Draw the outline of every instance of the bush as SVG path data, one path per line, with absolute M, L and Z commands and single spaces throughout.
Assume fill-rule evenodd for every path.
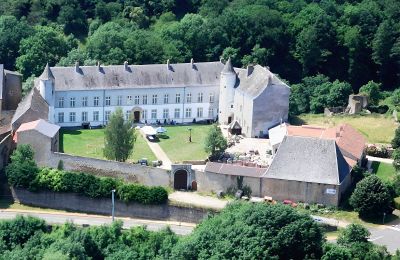
M 383 158 L 389 158 L 389 153 L 386 147 L 382 146 L 383 147 L 378 147 L 374 145 L 371 145 L 366 148 L 366 154 L 370 156 L 378 157 Z
M 394 200 L 394 205 L 396 209 L 400 210 L 400 197 L 396 197 Z
M 117 196 L 123 201 L 127 202 L 132 201 L 137 202 L 143 204 L 161 204 L 165 203 L 168 199 L 168 193 L 164 188 L 160 187 L 146 187 L 142 185 L 134 184 L 123 184 L 118 187 L 117 192 Z

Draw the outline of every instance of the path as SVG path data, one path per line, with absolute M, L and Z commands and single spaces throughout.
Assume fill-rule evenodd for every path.
M 169 200 L 176 203 L 181 204 L 196 206 L 202 208 L 208 208 L 217 210 L 221 210 L 222 209 L 226 206 L 229 201 L 216 198 L 215 197 L 200 195 L 196 193 L 190 192 L 186 192 L 176 191 L 169 195 Z
M 74 224 L 81 225 L 91 225 L 98 226 L 112 223 L 112 220 L 110 216 L 93 215 L 92 214 L 47 212 L 39 211 L 2 209 L 4 210 L 0 210 L 0 219 L 10 219 L 14 218 L 18 215 L 22 215 L 26 216 L 28 215 L 40 218 L 51 224 L 62 224 L 68 221 L 72 221 Z M 137 226 L 146 226 L 148 230 L 154 231 L 158 231 L 165 228 L 169 226 L 173 232 L 179 235 L 189 235 L 197 224 L 179 222 L 169 221 L 163 221 L 140 219 L 116 217 L 115 220 L 123 220 L 123 228 L 126 229 Z
M 172 163 L 168 156 L 166 154 L 159 145 L 159 144 L 154 142 L 150 142 L 142 132 L 141 132 L 148 145 L 154 154 L 157 158 L 157 159 L 162 161 L 162 165 L 159 167 L 161 168 L 169 170 L 171 170 L 171 167 Z

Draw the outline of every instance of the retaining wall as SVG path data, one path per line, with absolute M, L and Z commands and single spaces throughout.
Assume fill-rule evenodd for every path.
M 67 210 L 90 213 L 105 215 L 111 215 L 112 206 L 111 199 L 99 198 L 101 199 L 94 199 L 73 193 L 53 192 L 48 191 L 32 192 L 24 189 L 12 188 L 12 193 L 14 200 L 23 204 L 50 208 Z M 116 199 L 115 204 L 115 216 L 140 218 L 160 220 L 166 220 L 183 222 L 196 223 L 200 222 L 203 219 L 212 211 L 204 209 L 174 206 L 169 204 L 157 205 L 146 205 L 135 203 L 125 203 Z

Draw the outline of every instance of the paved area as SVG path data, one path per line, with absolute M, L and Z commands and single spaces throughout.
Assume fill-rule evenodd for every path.
M 169 170 L 171 169 L 172 162 L 171 161 L 169 158 L 159 145 L 159 144 L 154 142 L 150 142 L 142 132 L 141 130 L 141 133 L 146 141 L 148 145 L 154 154 L 157 158 L 157 159 L 162 161 L 162 165 L 159 167 L 161 168 Z
M 68 221 L 70 221 L 78 225 L 91 225 L 98 226 L 112 223 L 112 220 L 110 216 L 104 216 L 87 214 L 71 213 L 53 213 L 37 211 L 17 210 L 10 210 L 0 210 L 0 219 L 10 219 L 14 218 L 18 215 L 22 215 L 26 216 L 28 215 L 40 218 L 51 224 L 62 224 Z M 151 220 L 128 218 L 123 218 L 117 217 L 114 219 L 123 221 L 123 228 L 128 229 L 132 227 L 139 226 L 146 226 L 148 230 L 157 231 L 169 226 L 173 232 L 179 235 L 187 235 L 191 233 L 195 226 L 195 224 L 169 221 L 163 221 Z
M 386 163 L 393 163 L 393 159 L 386 158 L 382 158 L 370 156 L 367 155 L 366 158 L 367 156 L 368 161 L 376 161 Z
M 225 150 L 229 153 L 236 154 L 251 154 L 248 152 L 253 151 L 258 151 L 259 155 L 252 155 L 250 161 L 252 161 L 257 162 L 262 165 L 270 165 L 270 164 L 272 160 L 271 156 L 267 154 L 267 150 L 271 150 L 270 145 L 269 139 L 255 138 L 242 138 L 232 146 Z
M 207 208 L 219 210 L 223 209 L 227 204 L 229 202 L 226 200 L 219 199 L 214 197 L 201 195 L 193 192 L 185 192 L 177 191 L 169 195 L 169 200 L 176 203 L 181 204 L 191 205 L 203 208 Z

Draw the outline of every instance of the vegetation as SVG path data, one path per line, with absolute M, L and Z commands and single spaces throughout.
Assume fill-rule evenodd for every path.
M 32 149 L 29 145 L 19 145 L 16 149 L 11 156 L 11 162 L 6 168 L 6 174 L 9 182 L 12 186 L 17 187 L 21 187 L 28 188 L 30 184 L 35 178 L 38 172 L 38 168 L 34 159 L 34 153 Z
M 368 143 L 376 143 L 389 144 L 393 138 L 395 130 L 397 126 L 395 122 L 389 118 L 388 118 L 383 115 L 376 114 L 366 115 L 335 115 L 331 117 L 324 116 L 323 114 L 318 115 L 310 114 L 303 114 L 296 117 L 292 117 L 290 121 L 295 125 L 300 125 L 304 124 L 315 125 L 330 127 L 336 126 L 340 124 L 346 123 L 350 125 L 360 132 L 367 140 Z
M 391 214 L 393 210 L 393 199 L 394 197 L 388 186 L 381 181 L 378 177 L 374 175 L 370 175 L 365 178 L 358 183 L 349 200 L 350 204 L 359 215 L 364 218 L 376 218 L 380 217 L 384 214 Z
M 167 134 L 159 137 L 159 145 L 171 160 L 173 162 L 181 162 L 187 160 L 205 160 L 208 156 L 204 149 L 204 143 L 208 132 L 211 127 L 210 125 L 200 125 L 194 124 L 190 125 L 192 138 L 192 142 L 188 142 L 189 133 L 188 126 L 167 126 L 163 127 L 167 130 Z
M 93 158 L 105 159 L 103 152 L 104 146 L 104 137 L 105 139 L 104 129 L 98 129 L 84 130 L 86 129 L 77 130 L 61 129 L 60 134 L 60 150 L 68 154 Z M 142 158 L 146 158 L 150 161 L 156 160 L 155 156 L 149 147 L 146 141 L 140 134 L 136 134 L 136 141 L 134 146 L 135 152 L 131 154 L 127 161 L 130 162 L 136 162 Z
M 114 160 L 122 162 L 126 161 L 132 152 L 136 136 L 134 131 L 129 120 L 124 120 L 123 112 L 121 108 L 117 108 L 111 115 L 108 123 L 104 131 L 105 135 L 104 144 L 104 156 L 108 159 Z
M 374 161 L 371 166 L 372 168 L 372 173 L 374 174 L 382 180 L 382 181 L 387 182 L 393 180 L 396 175 L 396 171 L 392 164 Z
M 210 156 L 211 160 L 215 160 L 219 158 L 225 151 L 228 146 L 227 141 L 223 135 L 221 130 L 218 125 L 215 124 L 209 131 L 207 137 L 205 141 L 205 150 Z
M 394 136 L 391 142 L 392 147 L 395 149 L 399 148 L 400 146 L 400 127 L 398 127 L 395 132 Z

